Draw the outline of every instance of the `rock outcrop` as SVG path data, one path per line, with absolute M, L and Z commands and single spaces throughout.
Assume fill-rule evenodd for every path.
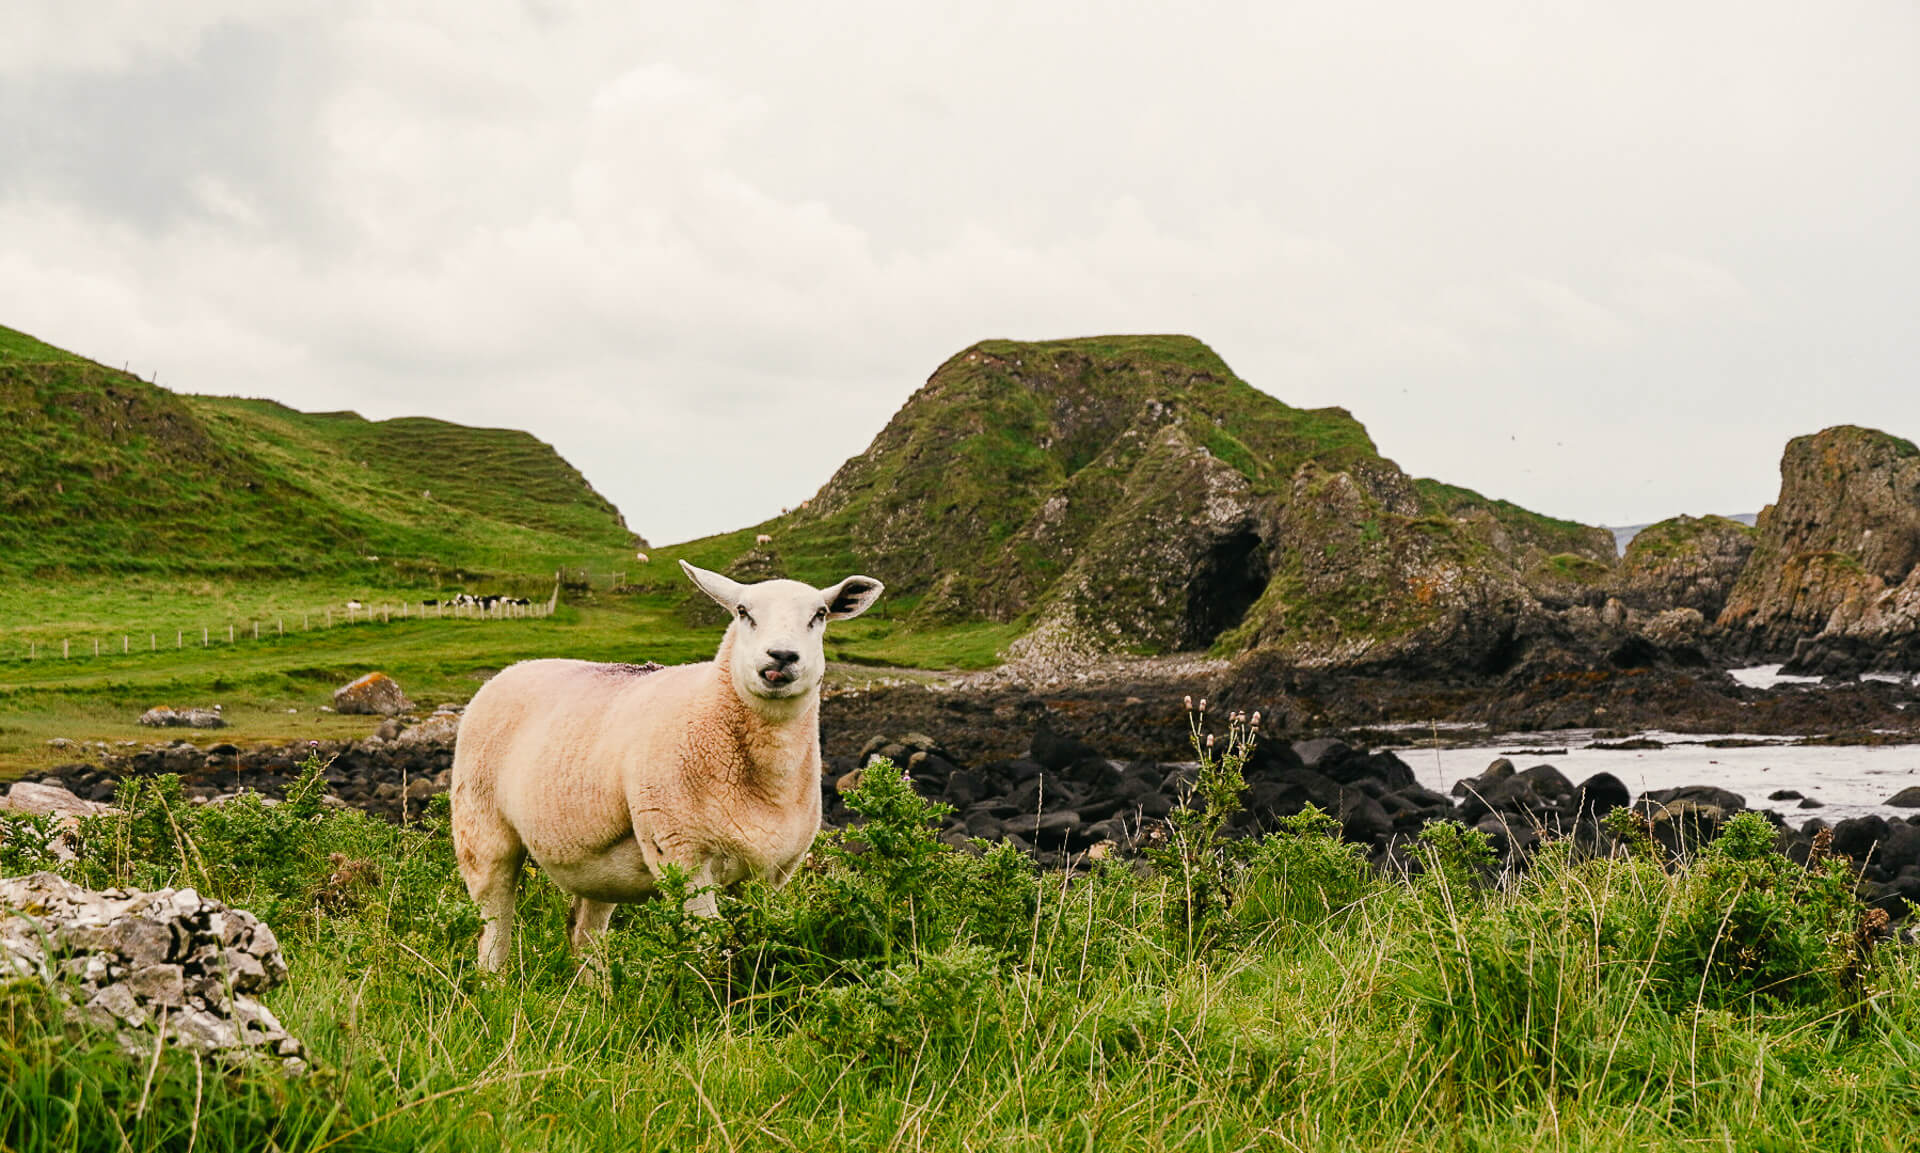
M 1755 548 L 1756 530 L 1736 521 L 1717 516 L 1680 516 L 1646 527 L 1632 539 L 1619 563 L 1613 584 L 1613 594 L 1630 608 L 1657 613 L 1675 609 L 1692 609 L 1707 620 L 1717 619 Z
M 919 626 L 982 620 L 1026 625 L 1007 653 L 1039 676 L 1054 677 L 1098 656 L 1275 647 L 1316 667 L 1442 667 L 1459 657 L 1496 664 L 1518 617 L 1539 610 L 1528 573 L 1575 572 L 1593 586 L 1612 569 L 1613 541 L 1605 530 L 1554 520 L 1455 486 L 1411 478 L 1378 451 L 1362 425 L 1343 409 L 1296 409 L 1244 382 L 1206 345 L 1184 336 L 1116 336 L 1046 342 L 981 341 L 942 364 L 861 454 L 849 460 L 813 498 L 773 521 L 679 549 L 698 564 L 733 563 L 731 576 L 754 578 L 747 542 L 765 536 L 779 543 L 785 575 L 821 583 L 841 578 L 847 565 L 886 574 L 892 595 Z M 664 573 L 652 587 L 683 591 Z M 1338 538 L 1341 557 L 1323 553 Z
M 175 709 L 169 706 L 156 706 L 144 712 L 136 722 L 145 727 L 184 727 L 198 729 L 208 729 L 226 727 L 227 723 L 219 707 Z
M 272 930 L 250 914 L 201 897 L 192 889 L 92 891 L 45 872 L 0 881 L 0 976 L 39 978 L 61 999 L 78 1006 L 98 1025 L 117 1034 L 123 1047 L 134 1052 L 150 1052 L 156 1031 L 173 1044 L 230 1059 L 257 1053 L 283 1062 L 293 1072 L 306 1068 L 304 1047 L 256 997 L 286 979 L 287 965 Z
M 1781 498 L 1760 515 L 1755 549 L 1718 620 L 1730 652 L 1744 658 L 1792 658 L 1795 668 L 1823 672 L 1910 667 L 1920 661 L 1920 482 L 1920 446 L 1880 431 L 1842 425 L 1789 443 L 1782 462 Z
M 335 690 L 332 700 L 334 709 L 339 713 L 390 716 L 409 711 L 414 707 L 396 681 L 380 671 L 365 675 Z

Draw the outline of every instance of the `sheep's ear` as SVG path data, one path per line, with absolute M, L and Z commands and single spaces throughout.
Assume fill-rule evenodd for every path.
M 861 615 L 876 601 L 884 590 L 884 584 L 872 578 L 863 576 L 851 576 L 829 589 L 821 590 L 826 597 L 830 620 L 849 619 Z
M 720 574 L 698 568 L 681 559 L 680 565 L 691 581 L 731 615 L 741 603 L 742 585 Z

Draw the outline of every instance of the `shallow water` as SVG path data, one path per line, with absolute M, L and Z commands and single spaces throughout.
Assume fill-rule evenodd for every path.
M 1626 750 L 1592 748 L 1592 733 L 1565 731 L 1552 733 L 1511 734 L 1490 745 L 1458 748 L 1394 750 L 1412 767 L 1421 784 L 1446 793 L 1456 781 L 1478 775 L 1492 760 L 1505 755 L 1521 770 L 1540 763 L 1552 764 L 1576 784 L 1595 773 L 1606 771 L 1620 778 L 1634 794 L 1684 785 L 1714 785 L 1742 795 L 1751 808 L 1776 810 L 1796 827 L 1816 815 L 1828 822 L 1873 813 L 1900 819 L 1920 811 L 1886 806 L 1886 799 L 1904 788 L 1920 784 L 1920 745 L 1865 747 L 1803 747 L 1780 744 L 1715 749 L 1702 743 L 1715 737 L 1650 732 L 1640 735 L 1664 742 L 1666 748 Z M 1768 801 L 1769 793 L 1790 788 L 1825 803 L 1820 809 L 1799 809 L 1797 800 Z M 1740 737 L 1775 742 L 1782 738 Z

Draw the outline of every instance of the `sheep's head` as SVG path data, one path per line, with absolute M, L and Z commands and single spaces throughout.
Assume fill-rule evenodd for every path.
M 730 673 L 733 684 L 744 700 L 798 698 L 815 690 L 825 670 L 824 635 L 827 622 L 860 616 L 884 591 L 881 582 L 865 576 L 852 576 L 827 589 L 817 589 L 800 581 L 774 580 L 744 585 L 682 561 L 681 566 L 693 583 L 732 615 Z

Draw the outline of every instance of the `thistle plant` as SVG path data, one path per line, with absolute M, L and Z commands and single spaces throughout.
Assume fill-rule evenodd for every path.
M 1166 904 L 1167 928 L 1189 953 L 1204 951 L 1221 939 L 1233 901 L 1233 880 L 1251 850 L 1249 845 L 1226 836 L 1226 824 L 1241 808 L 1240 796 L 1245 788 L 1243 769 L 1257 743 L 1260 714 L 1230 713 L 1224 743 L 1207 730 L 1208 701 L 1187 696 L 1185 703 L 1198 770 L 1179 807 L 1168 815 L 1164 836 L 1145 846 L 1143 853 L 1177 888 Z

